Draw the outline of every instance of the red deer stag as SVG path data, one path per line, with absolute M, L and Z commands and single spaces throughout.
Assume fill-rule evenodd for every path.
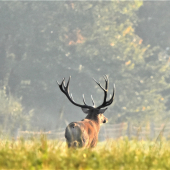
M 76 122 L 72 122 L 66 127 L 65 134 L 66 141 L 68 145 L 68 147 L 82 147 L 91 148 L 96 146 L 97 144 L 98 138 L 98 134 L 100 129 L 100 125 L 103 123 L 107 123 L 108 119 L 103 115 L 107 108 L 104 108 L 112 104 L 114 98 L 114 94 L 115 88 L 113 88 L 113 93 L 108 101 L 107 102 L 108 82 L 108 78 L 105 74 L 104 78 L 105 82 L 105 88 L 102 87 L 100 83 L 98 83 L 94 78 L 94 80 L 103 91 L 104 93 L 104 99 L 102 104 L 97 107 L 95 107 L 94 101 L 91 95 L 93 106 L 88 106 L 85 101 L 84 94 L 83 97 L 83 101 L 84 105 L 78 104 L 73 100 L 72 93 L 70 96 L 69 92 L 69 88 L 70 76 L 66 86 L 65 83 L 65 77 L 63 80 L 60 85 L 58 82 L 57 82 L 61 91 L 63 92 L 70 101 L 73 104 L 79 107 L 81 107 L 82 111 L 88 115 L 83 120 Z

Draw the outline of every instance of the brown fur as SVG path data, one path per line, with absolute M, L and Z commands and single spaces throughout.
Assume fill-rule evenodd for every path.
M 97 144 L 98 138 L 98 134 L 100 129 L 100 125 L 103 123 L 105 123 L 109 120 L 101 113 L 89 113 L 86 117 L 86 118 L 81 121 L 75 122 L 70 123 L 66 128 L 65 132 L 65 136 L 68 146 L 69 147 L 87 147 L 87 148 L 91 147 L 91 148 L 96 146 Z M 76 146 L 75 145 L 76 142 Z

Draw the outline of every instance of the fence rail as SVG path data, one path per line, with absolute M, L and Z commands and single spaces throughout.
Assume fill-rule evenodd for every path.
M 166 139 L 170 139 L 170 123 L 165 125 L 166 124 L 159 124 L 149 123 L 145 126 L 138 126 L 134 125 L 129 122 L 121 122 L 123 123 L 115 124 L 106 124 L 102 126 L 101 127 L 99 134 L 99 141 L 103 141 L 110 138 L 115 139 L 123 137 L 127 137 L 130 139 L 135 137 L 136 138 L 140 140 L 141 139 L 154 139 L 158 137 L 160 135 L 166 138 Z M 63 128 L 59 130 L 53 130 L 45 132 L 39 131 L 41 132 L 27 131 L 18 131 L 17 136 L 17 137 L 21 137 L 28 138 L 32 136 L 38 136 L 41 134 L 43 134 L 47 136 L 47 138 L 52 139 L 54 139 L 65 140 L 64 135 L 65 128 Z

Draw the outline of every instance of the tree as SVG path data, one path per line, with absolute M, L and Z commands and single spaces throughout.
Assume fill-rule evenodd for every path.
M 169 28 L 170 24 L 169 9 L 169 1 L 153 2 L 147 2 L 145 1 L 142 7 L 138 10 L 137 15 L 139 16 L 139 20 L 138 24 L 135 29 L 137 34 L 144 40 L 144 44 L 150 44 L 151 46 L 152 47 L 157 46 L 157 49 L 155 53 L 155 57 L 150 57 L 150 60 L 154 60 L 152 61 L 159 60 L 159 63 L 165 66 L 166 67 L 162 69 L 163 78 L 164 76 L 166 83 L 170 84 L 169 83 L 169 80 L 170 76 L 167 68 L 169 67 L 170 59 L 170 49 L 169 45 L 170 41 L 170 33 Z M 169 110 L 170 109 L 169 105 L 170 97 L 169 99 L 170 94 L 170 90 L 166 88 L 162 90 L 162 94 L 164 98 L 168 98 L 167 102 L 166 103 L 167 110 Z
M 16 134 L 19 128 L 20 129 L 27 129 L 29 126 L 29 120 L 31 116 L 31 113 L 32 111 L 29 112 L 29 114 L 23 114 L 23 107 L 19 99 L 17 99 L 11 95 L 7 95 L 6 92 L 6 88 L 4 85 L 4 89 L 1 89 L 0 92 L 0 101 L 1 105 L 0 110 L 0 126 L 1 134 L 10 135 L 8 134 L 15 136 L 16 138 Z
M 143 121 L 156 115 L 162 117 L 161 113 L 165 113 L 165 104 L 166 98 L 163 97 L 161 91 L 168 88 L 165 72 L 168 68 L 166 64 L 158 60 L 156 51 L 148 46 L 150 45 L 144 45 L 141 38 L 135 34 L 135 27 L 139 20 L 136 14 L 136 12 L 142 4 L 142 2 L 121 2 L 117 1 L 111 2 L 70 2 L 5 2 L 1 3 L 4 10 L 0 12 L 8 18 L 8 23 L 5 18 L 2 18 L 1 34 L 8 35 L 5 59 L 6 64 L 9 68 L 6 75 L 9 75 L 8 83 L 11 93 L 18 97 L 23 96 L 22 104 L 27 108 L 35 108 L 34 125 L 49 128 L 55 127 L 61 105 L 68 105 L 65 109 L 65 114 L 69 112 L 65 118 L 74 120 L 75 114 L 77 119 L 81 116 L 76 109 L 72 107 L 59 91 L 56 92 L 55 78 L 60 79 L 65 76 L 73 75 L 74 82 L 70 85 L 76 101 L 83 101 L 80 97 L 82 93 L 92 94 L 97 104 L 101 102 L 103 95 L 100 90 L 96 96 L 97 85 L 93 88 L 94 84 L 87 82 L 93 77 L 98 78 L 105 74 L 109 74 L 110 84 L 116 83 L 116 88 L 115 105 L 108 110 L 108 117 L 113 117 L 114 121 L 139 120 Z M 44 124 L 49 118 L 49 123 Z

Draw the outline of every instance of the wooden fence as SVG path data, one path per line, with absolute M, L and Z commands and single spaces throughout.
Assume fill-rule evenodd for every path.
M 102 125 L 99 134 L 99 141 L 103 141 L 107 139 L 116 139 L 124 137 L 128 137 L 129 139 L 136 138 L 140 140 L 143 139 L 143 140 L 150 139 L 157 139 L 161 136 L 165 137 L 166 139 L 170 139 L 170 123 L 166 124 L 156 124 L 152 122 L 147 124 L 146 126 L 136 126 L 132 124 L 129 122 L 122 122 L 124 123 L 114 124 L 106 124 Z M 48 132 L 39 131 L 41 132 L 27 131 L 18 131 L 17 136 L 17 137 L 21 137 L 28 138 L 32 136 L 39 136 L 40 134 L 44 134 L 46 135 L 48 139 L 54 139 L 65 140 L 64 134 L 65 128 L 60 128 L 62 129 L 47 131 Z

